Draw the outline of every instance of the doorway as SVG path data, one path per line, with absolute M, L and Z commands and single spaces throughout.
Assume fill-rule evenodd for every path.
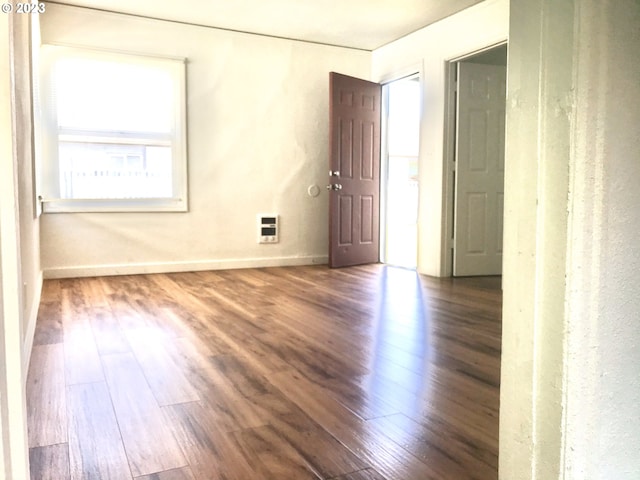
M 504 150 L 507 46 L 504 44 L 450 63 L 451 83 L 450 97 L 454 105 L 450 121 L 453 125 L 451 176 L 453 197 L 448 208 L 452 217 L 451 269 L 454 276 L 469 276 L 500 275 L 502 271 L 502 246 L 504 199 Z
M 383 148 L 381 176 L 382 194 L 381 198 L 382 202 L 381 261 L 387 264 L 412 269 L 417 268 L 418 194 L 418 172 L 419 138 L 421 115 L 421 84 L 419 75 L 412 75 L 383 85 L 384 118 L 383 127 Z

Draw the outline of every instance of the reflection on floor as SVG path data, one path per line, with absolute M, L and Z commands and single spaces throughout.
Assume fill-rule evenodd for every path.
M 372 265 L 333 270 L 315 266 L 45 281 L 28 381 L 29 443 L 33 479 L 82 478 L 160 480 L 195 479 L 305 479 L 492 480 L 497 478 L 501 292 L 499 278 L 432 279 L 401 268 Z

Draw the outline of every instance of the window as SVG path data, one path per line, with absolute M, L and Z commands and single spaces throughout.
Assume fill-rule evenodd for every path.
M 183 60 L 149 57 L 84 49 L 44 45 L 41 58 L 42 67 L 41 92 L 43 144 L 41 191 L 45 212 L 110 211 L 187 211 L 185 90 L 185 68 Z

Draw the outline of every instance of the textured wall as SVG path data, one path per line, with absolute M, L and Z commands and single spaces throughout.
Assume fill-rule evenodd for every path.
M 573 117 L 572 101 L 573 3 L 551 0 L 511 0 L 506 131 L 505 210 L 503 279 L 503 325 L 500 430 L 500 479 L 556 479 L 561 469 L 562 421 L 562 393 L 564 316 L 571 121 Z
M 637 133 L 640 122 L 640 28 L 640 4 L 635 0 L 511 0 L 507 127 L 503 333 L 500 428 L 500 479 L 530 480 L 637 479 L 640 468 L 640 375 L 640 296 L 638 237 L 640 233 L 640 138 Z
M 328 196 L 325 190 L 315 199 L 306 194 L 311 184 L 323 186 L 327 182 L 328 154 L 328 72 L 335 71 L 364 78 L 370 76 L 370 53 L 125 16 L 48 4 L 46 14 L 41 16 L 42 41 L 81 45 L 187 58 L 187 89 L 190 208 L 189 213 L 158 213 L 46 214 L 41 218 L 42 262 L 46 276 L 173 270 L 326 261 L 328 246 Z M 260 213 L 279 213 L 281 222 L 280 244 L 257 245 L 256 216 Z
M 636 0 L 578 0 L 576 4 L 576 31 L 581 32 L 575 56 L 575 125 L 571 176 L 570 240 L 572 254 L 569 258 L 566 342 L 565 419 L 566 426 L 564 452 L 568 479 L 596 478 L 601 479 L 636 480 L 640 474 L 640 279 L 640 241 L 640 136 L 637 128 L 640 124 L 640 3 Z

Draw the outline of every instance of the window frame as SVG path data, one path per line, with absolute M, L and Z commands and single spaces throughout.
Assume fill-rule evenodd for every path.
M 40 163 L 38 196 L 44 213 L 117 212 L 188 212 L 186 86 L 186 59 L 182 58 L 153 56 L 126 52 L 52 44 L 42 44 L 40 52 L 40 89 L 38 93 L 41 107 L 42 157 Z M 169 135 L 159 135 L 151 133 L 125 132 L 93 131 L 74 131 L 58 128 L 58 118 L 55 99 L 55 82 L 53 74 L 56 62 L 66 58 L 86 58 L 96 60 L 107 60 L 140 65 L 159 66 L 171 74 L 173 81 L 174 111 L 172 129 Z M 87 144 L 91 142 L 116 145 L 171 146 L 172 196 L 152 198 L 61 198 L 59 143 L 74 137 Z

